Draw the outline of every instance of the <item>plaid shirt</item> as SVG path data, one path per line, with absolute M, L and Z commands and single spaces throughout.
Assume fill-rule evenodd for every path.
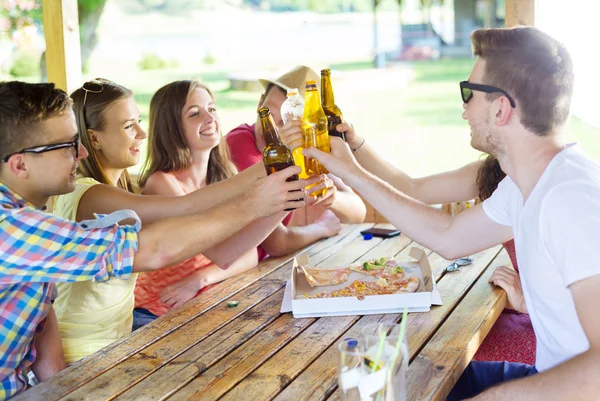
M 35 333 L 41 331 L 49 309 L 54 282 L 65 282 L 91 280 L 104 281 L 114 276 L 126 279 L 132 271 L 134 253 L 137 249 L 137 228 L 132 226 L 117 226 L 109 216 L 108 228 L 92 228 L 53 216 L 36 208 L 0 182 L 0 400 L 7 399 L 26 388 L 27 382 L 26 374 L 37 355 L 33 342 Z M 101 221 L 97 220 L 89 226 L 97 227 Z

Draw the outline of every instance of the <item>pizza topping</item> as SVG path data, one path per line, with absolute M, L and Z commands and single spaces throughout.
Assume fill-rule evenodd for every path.
M 364 262 L 363 267 L 363 269 L 368 271 L 378 269 L 378 268 L 379 267 L 374 264 L 368 262 Z

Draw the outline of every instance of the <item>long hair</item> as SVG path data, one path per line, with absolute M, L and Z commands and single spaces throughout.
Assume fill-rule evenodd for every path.
M 144 186 L 151 175 L 158 171 L 169 173 L 182 170 L 190 166 L 192 162 L 191 152 L 184 135 L 181 114 L 183 108 L 191 93 L 197 89 L 205 89 L 214 101 L 215 97 L 208 87 L 196 81 L 182 80 L 173 82 L 164 86 L 157 91 L 151 99 L 149 115 L 148 150 L 147 157 L 142 169 L 140 180 L 140 187 Z M 209 184 L 227 179 L 235 174 L 228 147 L 225 140 L 222 136 L 220 142 L 210 153 L 207 174 L 207 184 Z
M 476 182 L 479 194 L 479 197 L 482 201 L 490 197 L 497 188 L 500 182 L 504 179 L 506 175 L 503 170 L 502 170 L 498 161 L 495 157 L 488 155 L 483 164 L 478 171 Z
M 77 173 L 85 177 L 90 177 L 101 183 L 111 185 L 115 185 L 120 188 L 133 193 L 137 192 L 131 181 L 129 174 L 127 170 L 123 171 L 117 183 L 112 183 L 105 173 L 102 165 L 100 161 L 98 151 L 92 145 L 88 130 L 102 130 L 105 126 L 106 121 L 105 116 L 105 112 L 108 107 L 119 100 L 133 96 L 132 91 L 122 86 L 110 81 L 102 79 L 97 79 L 93 81 L 87 82 L 80 88 L 76 90 L 71 94 L 80 140 L 89 153 L 88 157 L 79 161 Z M 86 97 L 86 91 L 83 87 L 91 87 L 97 85 L 101 85 L 102 91 L 88 91 Z

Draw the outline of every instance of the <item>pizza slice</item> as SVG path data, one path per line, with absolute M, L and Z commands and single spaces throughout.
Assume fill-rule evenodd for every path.
M 403 279 L 404 275 L 404 270 L 393 257 L 381 257 L 383 258 L 369 260 L 358 266 L 354 266 L 350 267 L 350 270 L 371 276 L 387 278 L 387 276 L 397 276 Z
M 350 273 L 350 268 L 328 269 L 310 268 L 306 268 L 302 266 L 299 266 L 305 276 L 307 281 L 311 287 L 320 286 L 336 285 L 343 283 L 347 281 Z
M 341 289 L 321 293 L 309 296 L 310 295 L 305 295 L 306 298 L 322 298 L 345 297 L 357 297 L 363 300 L 365 296 L 376 295 L 387 295 L 391 294 L 415 292 L 418 288 L 419 284 L 419 278 L 410 278 L 390 283 L 385 279 L 381 279 L 376 282 L 371 282 L 360 280 L 356 280 L 349 285 Z

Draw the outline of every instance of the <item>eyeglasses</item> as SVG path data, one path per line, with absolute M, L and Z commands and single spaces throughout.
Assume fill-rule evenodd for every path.
M 107 81 L 101 78 L 96 78 L 95 80 L 86 82 L 82 85 L 82 89 L 85 91 L 83 103 L 83 107 L 85 107 L 86 102 L 88 93 L 101 93 L 103 90 L 103 85 L 98 81 Z
M 512 108 L 516 108 L 516 104 L 512 97 L 505 91 L 499 88 L 493 86 L 471 83 L 467 81 L 460 82 L 461 96 L 464 103 L 468 103 L 472 99 L 474 90 L 487 93 L 501 93 L 508 98 L 509 101 Z
M 16 154 L 32 153 L 39 154 L 56 150 L 70 148 L 74 148 L 76 158 L 80 157 L 79 156 L 79 136 L 73 141 L 47 145 L 38 146 L 24 149 L 17 152 L 12 153 L 4 157 L 1 162 L 7 163 L 10 157 Z

